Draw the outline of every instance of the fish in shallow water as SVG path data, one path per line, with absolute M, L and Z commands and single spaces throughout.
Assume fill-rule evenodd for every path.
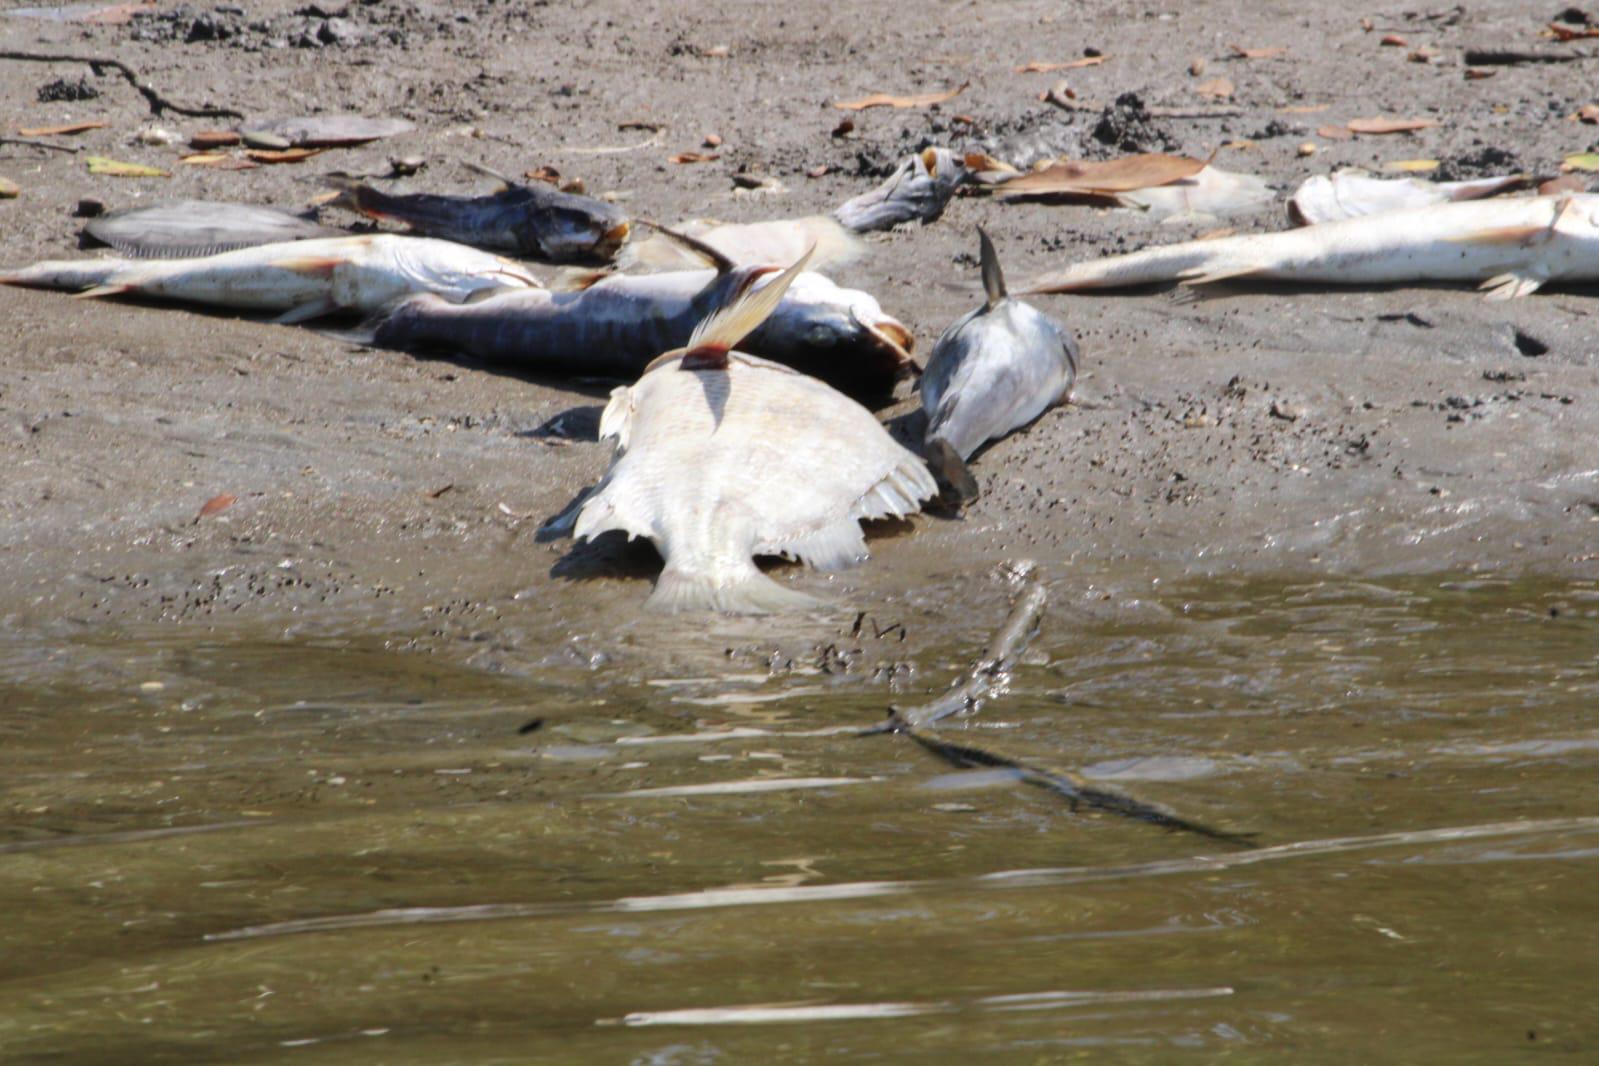
M 977 497 L 977 485 L 965 462 L 981 445 L 1028 424 L 1068 396 L 1077 374 L 1078 354 L 1074 340 L 1059 324 L 1023 301 L 1008 296 L 997 256 L 987 233 L 978 228 L 986 302 L 951 325 L 936 343 L 920 382 L 922 405 L 928 419 L 924 449 L 930 466 L 944 487 L 962 502 Z
M 370 314 L 406 295 L 424 291 L 449 300 L 462 300 L 486 290 L 536 288 L 541 284 L 524 266 L 485 252 L 445 241 L 394 235 L 365 235 L 270 244 L 191 259 L 167 260 L 92 259 L 48 261 L 0 275 L 0 283 L 74 291 L 81 297 L 130 295 L 250 310 L 283 312 L 278 321 L 294 323 L 338 311 Z
M 773 309 L 805 265 L 804 258 L 765 286 L 730 294 L 730 303 L 706 319 L 686 345 L 659 358 L 635 385 L 616 389 L 601 419 L 601 437 L 617 441 L 618 453 L 606 475 L 575 512 L 570 529 L 580 541 L 614 530 L 653 541 L 665 564 L 647 605 L 670 611 L 711 609 L 732 613 L 763 613 L 816 601 L 763 575 L 753 563 L 754 556 L 784 556 L 826 571 L 851 566 L 868 557 L 860 520 L 913 514 L 937 489 L 921 460 L 893 440 L 867 410 L 816 379 L 733 349 Z
M 1068 292 L 1181 281 L 1197 285 L 1235 279 L 1358 285 L 1434 281 L 1480 281 L 1490 300 L 1527 296 L 1549 282 L 1599 281 L 1599 194 L 1574 194 L 1449 203 L 1325 223 L 1287 231 L 1187 242 L 1077 264 L 1031 281 L 1023 291 L 1031 293 Z
M 1522 174 L 1453 182 L 1436 182 L 1410 178 L 1382 179 L 1355 168 L 1347 168 L 1328 175 L 1317 175 L 1305 180 L 1288 200 L 1289 220 L 1296 225 L 1312 225 L 1390 211 L 1408 209 L 1448 202 L 1478 199 L 1494 196 L 1501 192 L 1527 185 L 1530 179 Z
M 736 292 L 770 283 L 776 271 L 769 267 L 740 267 L 723 258 L 716 269 L 605 277 L 582 290 L 510 292 L 460 306 L 420 295 L 396 305 L 371 329 L 371 344 L 407 350 L 444 349 L 529 372 L 636 380 L 655 355 L 685 346 L 697 325 Z M 895 382 L 917 371 L 910 354 L 913 336 L 866 292 L 841 288 L 819 273 L 803 272 L 793 278 L 773 312 L 745 340 L 747 350 L 822 378 L 855 395 L 872 398 L 892 391 Z
M 337 180 L 342 191 L 334 203 L 369 217 L 403 222 L 416 233 L 554 263 L 606 264 L 614 259 L 628 238 L 631 226 L 626 214 L 612 204 L 586 196 L 562 192 L 542 182 L 522 183 L 495 175 L 502 187 L 492 194 L 474 197 L 426 194 L 391 195 L 356 181 Z
M 312 218 L 264 206 L 205 201 L 183 200 L 115 211 L 89 221 L 84 228 L 85 235 L 116 250 L 120 255 L 136 258 L 173 258 L 205 256 L 264 244 L 339 236 L 340 231 L 317 224 Z

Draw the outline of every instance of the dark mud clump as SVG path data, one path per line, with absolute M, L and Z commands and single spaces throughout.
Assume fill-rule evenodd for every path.
M 1174 151 L 1178 147 L 1171 135 L 1153 120 L 1141 99 L 1136 93 L 1128 92 L 1118 96 L 1114 103 L 1104 109 L 1099 119 L 1089 133 L 1089 140 L 1085 142 L 1085 150 L 1095 145 L 1122 153 L 1137 153 L 1155 151 Z
M 1493 146 L 1482 146 L 1442 160 L 1434 178 L 1440 181 L 1468 180 L 1483 177 L 1527 172 L 1518 155 L 1509 150 Z
M 339 7 L 309 4 L 288 13 L 267 18 L 251 18 L 245 7 L 238 5 L 221 5 L 205 11 L 186 4 L 164 11 L 141 12 L 132 20 L 131 38 L 154 43 L 211 44 L 253 52 L 291 48 L 308 49 L 378 45 L 406 46 L 409 29 L 421 29 L 431 36 L 449 37 L 457 24 L 473 19 L 468 12 L 448 16 L 424 12 L 411 5 L 356 6 Z
M 58 78 L 40 87 L 35 95 L 40 103 L 83 101 L 96 98 L 102 94 L 86 75 L 73 82 L 63 78 Z

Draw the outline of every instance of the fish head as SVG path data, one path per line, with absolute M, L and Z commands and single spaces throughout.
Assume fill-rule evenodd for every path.
M 534 188 L 529 191 L 537 197 L 530 205 L 523 221 L 522 247 L 537 247 L 540 258 L 557 263 L 605 264 L 614 260 L 631 234 L 631 224 L 625 213 L 614 205 L 590 197 Z
M 414 288 L 437 293 L 454 302 L 460 302 L 486 292 L 544 287 L 524 264 L 483 251 L 447 241 L 398 235 L 385 235 L 384 248 L 378 253 L 391 255 L 393 269 L 411 280 Z
M 896 382 L 918 371 L 911 354 L 915 339 L 903 324 L 884 312 L 876 300 L 863 291 L 842 288 L 820 274 L 807 271 L 794 280 L 779 307 L 742 345 L 750 352 L 785 363 L 821 379 L 856 397 L 878 398 L 890 395 Z

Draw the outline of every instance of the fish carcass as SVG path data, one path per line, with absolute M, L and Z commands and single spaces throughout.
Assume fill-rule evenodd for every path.
M 1599 194 L 1572 194 L 1448 203 L 1324 223 L 1288 231 L 1192 241 L 1079 263 L 1029 282 L 1025 293 L 1069 292 L 1181 281 L 1197 285 L 1235 279 L 1362 285 L 1424 281 L 1480 281 L 1490 300 L 1527 296 L 1549 282 L 1599 281 Z
M 618 259 L 622 269 L 673 270 L 689 269 L 703 265 L 704 255 L 683 244 L 684 235 L 716 251 L 735 264 L 789 267 L 812 248 L 811 269 L 819 271 L 849 264 L 865 253 L 864 241 L 833 218 L 821 215 L 795 218 L 731 224 L 699 219 L 671 227 L 675 235 L 660 233 L 630 243 Z
M 625 213 L 613 205 L 591 197 L 560 191 L 542 182 L 522 183 L 494 174 L 501 187 L 492 194 L 474 197 L 426 194 L 391 195 L 355 181 L 332 179 L 342 190 L 334 203 L 374 219 L 401 221 L 414 232 L 490 250 L 503 251 L 553 263 L 606 264 L 614 259 L 628 238 L 632 226 Z
M 48 261 L 0 275 L 0 283 L 74 291 L 82 298 L 125 294 L 257 311 L 282 311 L 279 322 L 298 322 L 337 311 L 371 314 L 404 296 L 423 291 L 454 302 L 488 290 L 540 288 L 540 282 L 520 264 L 452 242 L 388 234 L 368 235 L 275 243 L 190 259 L 162 260 L 93 259 Z
M 653 541 L 665 564 L 648 604 L 669 611 L 712 609 L 732 613 L 762 613 L 816 602 L 810 597 L 772 581 L 754 566 L 753 556 L 785 556 L 827 571 L 852 565 L 868 557 L 860 520 L 913 514 L 937 489 L 919 458 L 895 442 L 868 411 L 821 382 L 782 365 L 731 349 L 771 311 L 806 264 L 804 258 L 760 289 L 747 286 L 701 324 L 685 347 L 661 356 L 636 384 L 615 390 L 601 420 L 601 438 L 615 440 L 619 451 L 606 475 L 577 509 L 570 528 L 580 541 L 614 530 Z
M 1303 182 L 1288 200 L 1289 221 L 1298 226 L 1311 225 L 1397 210 L 1403 210 L 1448 202 L 1486 198 L 1528 184 L 1530 178 L 1525 174 L 1451 182 L 1435 182 L 1412 178 L 1382 179 L 1355 168 L 1346 168 L 1327 175 L 1316 175 Z
M 340 236 L 340 231 L 317 224 L 311 218 L 269 207 L 208 201 L 182 200 L 114 211 L 87 222 L 83 232 L 96 241 L 109 246 L 122 255 L 135 258 L 172 258 L 205 256 L 264 244 Z
M 686 346 L 697 325 L 740 290 L 772 284 L 775 271 L 772 267 L 741 267 L 724 260 L 717 269 L 607 276 L 578 291 L 515 291 L 458 306 L 424 295 L 397 304 L 374 327 L 370 340 L 377 346 L 410 350 L 448 350 L 529 372 L 636 380 L 655 355 Z M 855 395 L 872 398 L 892 391 L 894 383 L 917 370 L 910 354 L 913 336 L 866 292 L 841 288 L 819 273 L 803 272 L 791 279 L 777 307 L 745 340 L 746 350 L 815 375 Z
M 833 217 L 847 228 L 857 233 L 889 229 L 901 223 L 916 220 L 927 224 L 939 218 L 956 189 L 971 176 L 965 157 L 947 149 L 930 147 L 905 159 L 881 185 L 846 202 L 834 211 Z
M 965 462 L 982 444 L 1026 425 L 1068 397 L 1077 373 L 1078 355 L 1074 339 L 1059 324 L 1023 301 L 1008 296 L 998 258 L 986 232 L 978 228 L 986 302 L 951 325 L 936 344 L 920 382 L 922 405 L 928 417 L 924 451 L 935 475 L 960 502 L 976 498 L 978 487 Z

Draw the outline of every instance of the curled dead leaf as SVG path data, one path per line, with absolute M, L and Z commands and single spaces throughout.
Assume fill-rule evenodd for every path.
M 1329 109 L 1330 104 L 1317 104 L 1287 105 L 1276 109 L 1279 113 L 1290 114 L 1306 114 L 1323 112 Z
M 1166 185 L 1194 175 L 1205 167 L 1205 161 L 1186 157 L 1157 154 L 1140 154 L 1107 161 L 1057 161 L 1042 169 L 1007 182 L 997 192 L 1004 199 L 1059 196 L 1105 196 Z
M 235 131 L 227 130 L 207 130 L 197 132 L 189 138 L 189 145 L 198 150 L 205 150 L 224 147 L 229 147 L 239 144 L 242 139 L 240 134 Z
M 1353 139 L 1354 134 L 1347 127 L 1341 126 L 1328 125 L 1317 128 L 1317 135 L 1327 140 L 1341 141 Z
M 813 179 L 822 177 L 829 172 L 829 167 L 825 164 L 820 164 L 810 168 L 805 172 L 807 177 Z
M 637 119 L 620 122 L 617 127 L 619 131 L 638 130 L 648 132 L 658 132 L 665 129 L 665 124 L 656 121 L 643 119 Z
M 6 178 L 0 177 L 0 199 L 6 199 L 15 198 L 20 195 L 20 187 L 14 182 Z
M 1464 73 L 1465 80 L 1483 80 L 1494 77 L 1497 71 L 1491 69 L 1477 68 L 1467 68 Z
M 245 154 L 249 159 L 258 163 L 273 164 L 291 164 L 301 162 L 321 153 L 324 149 L 298 147 L 279 150 L 271 149 L 248 149 Z
M 1388 171 L 1406 173 L 1422 173 L 1436 170 L 1440 165 L 1440 161 L 1433 159 L 1413 159 L 1393 161 L 1384 164 L 1383 169 Z
M 1391 47 L 1409 47 L 1409 42 L 1404 38 L 1396 34 L 1388 34 L 1383 37 L 1380 42 L 1380 46 Z
M 1250 48 L 1235 44 L 1231 46 L 1233 57 L 1243 59 L 1266 59 L 1279 57 L 1285 55 L 1289 49 L 1279 46 Z
M 855 124 L 853 120 L 846 118 L 839 122 L 837 126 L 831 131 L 830 136 L 834 138 L 842 138 L 852 133 L 855 129 Z
M 1194 87 L 1194 92 L 1199 95 L 1222 99 L 1230 98 L 1235 90 L 1233 82 L 1225 77 L 1218 77 L 1206 81 Z
M 723 142 L 722 137 L 715 133 L 708 133 L 703 140 L 703 146 L 710 148 L 716 148 L 721 146 Z
M 84 158 L 88 171 L 93 174 L 123 177 L 169 177 L 169 173 L 156 167 L 140 164 L 123 162 L 103 157 L 91 156 Z
M 226 510 L 237 502 L 237 496 L 227 493 L 223 493 L 215 496 L 205 502 L 199 510 L 196 520 L 214 515 Z
M 1381 117 L 1351 119 L 1346 126 L 1351 132 L 1359 134 L 1384 135 L 1397 133 L 1412 132 L 1437 126 L 1439 121 L 1431 119 L 1393 119 Z
M 1548 27 L 1549 35 L 1561 42 L 1584 39 L 1599 38 L 1599 28 L 1574 26 L 1561 23 L 1550 23 Z
M 671 156 L 669 161 L 675 164 L 692 164 L 715 161 L 720 158 L 718 154 L 710 152 L 687 151 Z
M 1064 62 L 1052 62 L 1034 61 L 1015 68 L 1016 73 L 1048 73 L 1064 70 L 1085 68 L 1102 64 L 1108 57 L 1104 55 L 1095 55 Z
M 899 96 L 881 93 L 874 94 L 855 100 L 834 102 L 833 107 L 841 110 L 858 111 L 881 106 L 902 109 L 933 106 L 955 98 L 969 86 L 970 82 L 963 82 L 959 87 L 942 92 Z
M 58 136 L 71 135 L 97 129 L 106 128 L 108 123 L 102 120 L 88 120 L 67 124 L 38 127 L 18 127 L 18 134 L 27 137 Z
M 1204 57 L 1195 57 L 1191 62 L 1188 69 L 1191 76 L 1197 77 L 1202 76 L 1206 69 L 1207 63 Z
M 1583 105 L 1577 112 L 1575 112 L 1571 117 L 1585 123 L 1592 124 L 1599 124 L 1599 104 L 1591 104 Z
M 201 152 L 188 154 L 180 157 L 179 161 L 181 165 L 214 167 L 224 162 L 231 157 L 226 153 L 218 152 Z
M 556 186 L 561 180 L 560 172 L 551 165 L 543 165 L 537 168 L 524 171 L 524 178 L 539 181 Z

